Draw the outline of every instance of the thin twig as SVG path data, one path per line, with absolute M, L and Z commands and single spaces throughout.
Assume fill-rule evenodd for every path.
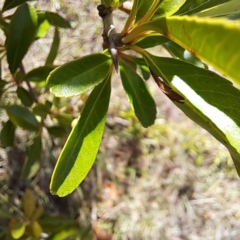
M 29 91 L 34 102 L 37 103 L 39 102 L 34 92 L 30 83 L 28 82 L 30 81 L 26 81 L 26 83 L 29 89 Z M 20 71 L 25 75 L 26 74 L 23 64 L 21 64 L 20 67 Z

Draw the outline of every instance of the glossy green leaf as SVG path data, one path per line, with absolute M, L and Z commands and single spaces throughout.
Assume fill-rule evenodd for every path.
M 206 63 L 211 65 L 223 74 L 229 77 L 238 84 L 240 84 L 240 73 L 239 68 L 240 56 L 240 52 L 235 50 L 239 48 L 240 36 L 240 25 L 238 21 L 231 21 L 224 19 L 203 18 L 183 16 L 182 17 L 176 16 L 171 16 L 173 17 L 162 18 L 154 20 L 153 21 L 140 26 L 135 29 L 128 35 L 121 40 L 125 42 L 134 37 L 136 33 L 151 31 L 151 30 L 165 35 L 173 41 L 193 54 Z
M 46 81 L 47 78 L 51 71 L 52 71 L 57 67 L 53 65 L 45 65 L 47 66 L 42 66 L 32 70 L 26 74 L 23 78 L 23 80 L 34 82 Z
M 137 117 L 141 123 L 144 127 L 147 127 L 153 124 L 156 118 L 156 106 L 154 101 L 145 83 L 138 74 L 127 65 L 122 62 L 121 61 L 120 72 L 123 86 L 128 97 L 130 103 Z
M 173 15 L 174 13 L 178 11 L 181 6 L 187 1 L 185 0 L 162 0 L 160 4 L 157 11 L 154 16 L 156 17 L 169 16 Z
M 210 9 L 205 10 L 201 12 L 195 14 L 195 16 L 204 17 L 217 17 L 222 16 L 239 13 L 240 11 L 240 1 L 238 0 L 232 0 L 232 1 L 219 5 L 216 6 Z
M 52 25 L 56 27 L 63 28 L 71 28 L 71 26 L 69 22 L 58 14 L 56 13 L 50 12 L 46 12 L 45 14 L 46 18 L 49 22 Z
M 146 48 L 150 48 L 161 45 L 166 42 L 170 40 L 169 39 L 161 35 L 152 36 L 150 35 L 151 36 L 147 36 L 144 38 L 139 40 L 139 41 L 135 43 L 133 43 L 137 46 L 145 49 Z
M 29 130 L 34 131 L 38 131 L 40 127 L 40 123 L 38 122 L 36 118 L 27 108 L 17 105 L 12 105 L 7 108 L 7 113 L 10 119 L 15 125 L 23 128 Z
M 51 89 L 51 92 L 55 95 L 59 97 L 69 97 L 81 94 L 89 90 L 95 86 L 102 82 L 107 75 L 108 74 L 111 62 L 111 58 L 107 55 L 98 53 L 100 54 L 92 54 L 65 64 L 51 72 L 47 80 L 48 84 Z
M 54 61 L 57 55 L 60 43 L 60 40 L 58 28 L 55 28 L 54 36 L 51 48 L 45 63 L 46 65 L 49 64 L 53 64 Z
M 4 125 L 1 131 L 0 139 L 1 141 L 1 146 L 4 147 L 9 147 L 14 146 L 15 129 L 17 128 L 15 126 L 9 119 Z
M 21 100 L 22 104 L 28 107 L 29 107 L 33 104 L 33 100 L 29 92 L 25 89 L 21 87 L 18 87 L 17 91 L 17 95 L 20 100 Z
M 47 127 L 47 129 L 50 135 L 54 136 L 55 137 L 60 137 L 60 138 L 65 136 L 66 134 L 66 129 L 64 127 L 60 126 L 53 126 L 51 127 Z
M 240 175 L 240 121 L 239 117 L 240 111 L 240 90 L 234 87 L 231 82 L 211 71 L 193 66 L 194 65 L 178 60 L 169 58 L 157 57 L 142 51 L 143 56 L 153 72 L 162 78 L 174 91 L 183 96 L 185 100 L 184 104 L 174 102 L 187 116 L 211 133 L 215 137 L 228 148 L 232 156 L 239 175 Z
M 52 176 L 50 187 L 51 193 L 62 197 L 67 195 L 73 191 L 84 179 L 90 170 L 95 160 L 102 137 L 107 113 L 110 96 L 111 87 L 110 82 L 110 75 L 108 74 L 103 82 L 94 88 L 94 89 L 89 96 L 86 102 L 80 118 L 79 118 L 77 123 L 74 127 L 60 155 Z
M 27 52 L 30 46 L 34 39 L 37 27 L 37 15 L 33 7 L 26 4 L 22 4 L 15 12 L 12 17 L 10 24 L 9 34 L 7 40 L 7 59 L 9 64 L 9 68 L 12 73 L 16 73 L 15 72 L 20 65 L 23 58 Z
M 211 8 L 217 5 L 230 1 L 231 0 L 187 0 L 186 2 L 179 10 L 176 14 L 177 15 L 190 15 L 195 13 L 198 12 L 202 11 L 206 9 Z
M 139 7 L 141 1 L 139 0 L 134 0 L 132 8 L 123 29 L 122 28 L 121 34 L 123 37 L 126 33 L 127 35 L 128 30 L 132 27 L 133 24 L 135 19 L 136 19 L 136 15 L 138 11 Z
M 139 22 L 144 16 L 148 11 L 151 6 L 156 0 L 141 1 L 141 0 L 139 2 L 139 4 L 138 9 L 136 14 L 135 23 Z
M 12 225 L 10 232 L 11 230 L 11 235 L 14 239 L 18 239 L 22 237 L 25 231 L 26 227 L 26 223 L 24 222 L 22 222 L 17 220 L 13 223 L 13 227 Z
M 21 172 L 21 178 L 24 179 L 29 179 L 35 176 L 39 170 L 40 166 L 41 158 L 42 147 L 41 136 L 40 138 L 39 136 L 34 139 L 34 143 L 30 146 L 28 147 L 27 151 L 27 155 L 25 160 L 24 165 Z
M 28 1 L 34 1 L 32 0 L 5 0 L 4 5 L 2 9 L 2 13 L 3 12 L 7 10 L 11 9 L 20 5 L 23 3 L 27 2 Z
M 181 47 L 177 44 L 171 41 L 168 41 L 162 45 L 172 56 L 178 59 L 186 61 L 193 64 L 194 65 L 199 66 L 197 67 L 205 68 L 205 66 L 201 60 L 200 60 L 188 51 Z

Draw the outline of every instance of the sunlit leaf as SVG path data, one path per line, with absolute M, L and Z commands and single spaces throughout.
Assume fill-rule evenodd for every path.
M 240 110 L 240 91 L 232 85 L 232 83 L 213 72 L 200 68 L 196 67 L 193 65 L 179 60 L 154 56 L 142 50 L 143 57 L 154 72 L 164 80 L 175 91 L 182 96 L 185 100 L 184 104 L 174 103 L 190 118 L 208 131 L 227 147 L 232 156 L 239 175 L 240 175 L 240 122 L 239 118 Z
M 10 119 L 15 125 L 23 128 L 28 130 L 37 131 L 39 130 L 40 124 L 37 120 L 35 116 L 26 108 L 21 106 L 16 105 L 12 105 L 7 108 L 7 113 Z
M 85 106 L 77 123 L 73 129 L 60 155 L 51 180 L 50 189 L 51 193 L 62 197 L 70 193 L 79 185 L 89 172 L 95 160 L 96 156 L 101 140 L 105 124 L 106 115 L 107 113 L 111 89 L 110 84 L 110 76 L 109 74 L 102 83 L 95 87 L 89 96 L 85 104 Z
M 9 68 L 12 73 L 15 73 L 27 51 L 34 39 L 37 27 L 37 15 L 33 7 L 26 4 L 21 4 L 13 15 L 10 23 L 10 27 L 8 36 L 7 41 L 7 59 L 9 64 Z
M 45 37 L 48 32 L 49 28 L 50 28 L 50 24 L 49 23 L 45 16 L 45 12 L 39 11 L 37 12 L 38 18 L 38 25 L 36 35 L 35 37 L 37 38 L 41 38 Z
M 135 112 L 136 115 L 139 120 L 144 127 L 147 127 L 153 124 L 155 120 L 156 116 L 156 108 L 155 103 L 145 83 L 138 74 L 127 65 L 122 62 L 121 63 L 120 72 L 123 85 L 123 86 L 128 97 L 130 103 Z
M 186 14 L 189 15 L 193 14 L 197 12 L 199 12 L 206 9 L 211 8 L 217 5 L 230 1 L 231 0 L 187 0 L 185 3 L 179 10 L 176 14 L 177 15 L 182 15 Z
M 12 225 L 11 230 L 11 234 L 14 239 L 18 239 L 22 237 L 25 231 L 26 227 L 26 223 L 21 221 L 16 220 Z
M 148 11 L 151 6 L 154 2 L 154 0 L 142 1 L 140 0 L 139 3 L 138 9 L 136 15 L 135 23 L 139 22 L 144 16 Z
M 156 12 L 154 16 L 155 17 L 170 16 L 172 15 L 179 10 L 179 8 L 187 1 L 185 0 L 162 0 L 160 4 L 157 11 Z
M 240 56 L 240 52 L 235 50 L 239 48 L 240 36 L 240 25 L 238 21 L 231 21 L 224 19 L 203 18 L 183 16 L 182 17 L 176 16 L 172 16 L 170 17 L 157 19 L 142 25 L 133 30 L 129 35 L 122 39 L 123 42 L 128 42 L 132 37 L 134 38 L 135 34 L 140 32 L 155 31 L 163 34 L 205 62 L 211 65 L 223 74 L 229 77 L 238 84 L 240 84 L 240 73 L 239 68 Z
M 219 5 L 216 6 L 210 9 L 205 10 L 201 12 L 195 14 L 196 16 L 203 17 L 215 17 L 222 16 L 239 13 L 240 11 L 240 1 L 238 0 L 232 0 L 232 1 Z
M 25 160 L 24 165 L 22 169 L 21 176 L 22 179 L 29 179 L 36 175 L 40 167 L 41 155 L 42 150 L 42 146 L 41 137 L 37 137 L 34 139 L 34 143 L 32 145 L 28 147 L 27 151 L 27 155 Z
M 69 97 L 81 94 L 89 90 L 95 86 L 102 82 L 107 75 L 109 71 L 111 62 L 111 58 L 104 54 L 92 54 L 65 64 L 51 72 L 47 80 L 48 84 L 51 89 L 51 92 L 55 95 L 59 97 Z

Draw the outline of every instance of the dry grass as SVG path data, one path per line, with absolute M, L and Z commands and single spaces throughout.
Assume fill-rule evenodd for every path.
M 98 236 L 103 233 L 109 233 L 112 239 L 147 239 L 194 240 L 203 239 L 216 240 L 239 239 L 240 229 L 239 187 L 240 182 L 228 153 L 225 148 L 206 132 L 185 117 L 157 88 L 153 83 L 149 83 L 158 107 L 158 118 L 155 125 L 147 129 L 143 129 L 133 115 L 122 89 L 119 79 L 115 75 L 113 85 L 113 91 L 107 124 L 103 140 L 95 165 L 82 185 L 64 204 L 75 203 L 71 210 L 80 212 L 79 221 L 91 221 Z M 39 0 L 35 5 L 40 9 L 58 12 L 72 22 L 73 30 L 61 30 L 61 47 L 56 63 L 60 64 L 93 52 L 101 52 L 101 31 L 102 23 L 97 13 L 96 8 L 98 1 L 75 0 L 49 1 Z M 50 45 L 53 32 L 50 32 L 47 37 L 35 43 L 25 60 L 25 64 L 29 70 L 34 66 L 39 66 L 43 64 Z M 44 199 L 50 203 L 50 210 L 56 208 L 61 209 L 63 203 Z M 43 178 L 39 182 L 45 181 L 42 190 L 46 199 L 49 183 Z M 7 163 L 3 161 L 1 168 L 6 170 Z M 6 159 L 2 150 L 1 153 L 2 158 Z M 51 173 L 52 169 L 47 169 L 47 173 Z M 71 100 L 77 102 L 78 98 Z M 39 175 L 45 177 L 45 173 Z M 123 18 L 120 13 L 119 19 Z

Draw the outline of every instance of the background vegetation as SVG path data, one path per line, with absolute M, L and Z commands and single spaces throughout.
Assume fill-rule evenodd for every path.
M 234 239 L 238 239 L 240 211 L 238 204 L 239 194 L 239 179 L 227 150 L 205 131 L 189 120 L 164 96 L 150 79 L 148 83 L 153 93 L 157 105 L 158 117 L 155 125 L 147 129 L 143 129 L 134 115 L 124 94 L 116 74 L 113 84 L 113 89 L 107 123 L 103 139 L 95 165 L 84 181 L 73 194 L 65 198 L 53 197 L 49 192 L 49 183 L 53 167 L 70 129 L 66 130 L 64 137 L 56 139 L 54 143 L 47 136 L 43 144 L 44 153 L 41 160 L 41 167 L 36 176 L 28 180 L 24 180 L 20 177 L 26 155 L 26 147 L 31 144 L 26 132 L 18 129 L 14 147 L 6 148 L 0 148 L 0 239 L 14 224 L 14 220 L 28 214 L 24 208 L 24 193 L 31 199 L 30 206 L 35 200 L 26 189 L 30 189 L 35 194 L 38 205 L 43 207 L 43 214 L 37 220 L 45 233 L 49 234 L 52 239 L 63 239 L 68 235 L 73 235 L 73 240 L 83 234 L 85 239 Z M 61 42 L 59 53 L 56 60 L 56 64 L 61 64 L 93 52 L 99 52 L 102 48 L 102 21 L 97 12 L 98 1 L 73 1 L 48 1 L 41 0 L 32 3 L 39 9 L 57 12 L 71 22 L 72 29 L 60 29 Z M 55 29 L 51 29 L 46 37 L 35 42 L 25 58 L 23 63 L 27 72 L 34 67 L 43 65 L 48 54 Z M 87 95 L 79 97 L 59 100 L 60 112 L 77 117 L 82 107 Z M 10 78 L 5 59 L 2 64 L 3 75 L 5 79 Z M 14 87 L 11 94 L 5 96 L 3 102 L 12 101 L 16 95 Z M 0 110 L 0 121 L 2 127 L 6 120 L 5 111 Z M 120 25 L 123 14 L 119 12 L 116 22 Z M 0 46 L 4 45 L 5 40 L 2 34 L 0 41 Z M 40 100 L 46 98 L 46 93 L 41 93 Z M 157 48 L 154 52 L 158 51 L 162 54 L 163 49 Z

